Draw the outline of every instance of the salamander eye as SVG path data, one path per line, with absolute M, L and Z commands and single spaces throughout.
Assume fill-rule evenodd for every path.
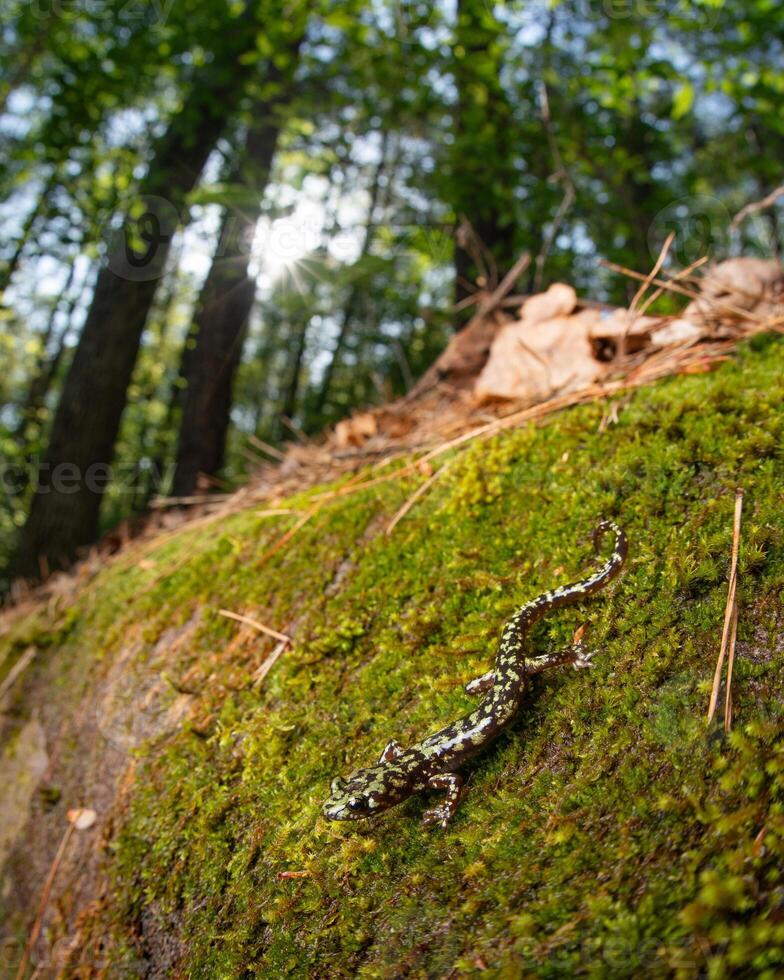
M 362 800 L 354 798 L 348 802 L 348 808 L 354 811 L 358 811 L 362 809 L 364 805 Z

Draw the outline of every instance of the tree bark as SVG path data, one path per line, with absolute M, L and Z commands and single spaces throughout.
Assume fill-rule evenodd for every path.
M 195 77 L 183 107 L 156 146 L 138 195 L 150 205 L 141 234 L 146 236 L 147 250 L 141 255 L 128 246 L 132 233 L 139 235 L 138 226 L 127 218 L 119 242 L 110 247 L 107 264 L 100 270 L 91 304 L 60 399 L 36 489 L 12 568 L 15 575 L 38 576 L 41 555 L 52 568 L 71 560 L 78 548 L 97 539 L 100 502 L 109 480 L 114 447 L 145 324 L 187 194 L 192 190 L 212 149 L 240 101 L 248 68 L 237 68 L 237 57 L 252 44 L 255 32 L 251 19 L 236 24 L 236 49 Z
M 256 288 L 255 280 L 248 275 L 252 243 L 276 149 L 281 125 L 280 112 L 286 97 L 285 89 L 265 106 L 254 106 L 241 156 L 230 179 L 230 184 L 240 184 L 252 191 L 251 203 L 240 211 L 227 207 L 224 213 L 218 246 L 199 299 L 196 318 L 196 346 L 188 357 L 185 392 L 172 490 L 173 496 L 188 497 L 196 490 L 199 476 L 215 477 L 223 468 L 235 377 L 239 365 Z

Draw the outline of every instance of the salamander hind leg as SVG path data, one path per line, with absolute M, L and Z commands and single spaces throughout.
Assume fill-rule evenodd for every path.
M 594 665 L 591 659 L 595 656 L 595 651 L 586 651 L 582 644 L 577 644 L 573 649 L 574 656 L 572 661 L 572 665 L 574 669 L 592 668 Z
M 385 747 L 380 756 L 379 763 L 391 762 L 397 758 L 402 754 L 403 750 L 399 743 L 395 740 L 391 740 Z
M 464 782 L 461 776 L 455 773 L 433 776 L 427 783 L 429 789 L 446 790 L 446 796 L 443 803 L 427 811 L 424 815 L 422 821 L 424 825 L 438 824 L 445 829 L 454 815 L 465 792 Z
M 464 689 L 469 695 L 475 695 L 483 693 L 491 689 L 495 682 L 495 672 L 491 670 L 467 683 Z
M 551 668 L 571 664 L 575 670 L 593 667 L 592 659 L 595 654 L 586 650 L 582 643 L 578 642 L 564 650 L 543 655 L 526 660 L 525 668 L 527 674 L 535 674 Z

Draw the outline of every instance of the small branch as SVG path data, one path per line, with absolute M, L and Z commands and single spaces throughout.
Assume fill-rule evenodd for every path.
M 306 445 L 312 444 L 313 440 L 286 414 L 280 414 L 280 420 L 295 436 L 300 442 Z
M 285 454 L 275 447 L 253 435 L 248 435 L 248 442 L 255 448 L 280 461 L 285 460 Z
M 531 259 L 530 254 L 526 252 L 521 255 L 499 284 L 486 299 L 482 300 L 472 320 L 484 318 L 494 311 L 504 299 L 530 264 Z
M 736 231 L 745 219 L 751 214 L 757 213 L 772 207 L 784 194 L 784 185 L 782 185 L 761 200 L 747 204 L 738 212 L 732 220 L 730 227 L 730 231 Z
M 710 298 L 699 292 L 675 285 L 674 281 L 663 280 L 658 278 L 653 278 L 652 284 L 659 286 L 668 291 L 674 292 L 693 300 L 699 300 L 712 306 L 717 313 L 724 312 L 755 323 L 764 323 L 764 318 L 759 315 L 724 302 L 712 302 Z M 599 263 L 612 270 L 643 282 L 647 280 L 647 276 L 603 259 Z
M 625 327 L 618 340 L 617 357 L 622 359 L 627 353 L 627 343 L 628 335 L 632 327 L 637 321 L 641 314 L 637 312 L 638 307 L 663 265 L 675 238 L 674 230 L 667 237 L 662 247 L 652 270 L 646 275 L 632 300 L 627 312 Z
M 149 505 L 151 509 L 164 509 L 169 507 L 197 505 L 199 504 L 224 502 L 231 498 L 232 494 L 207 494 L 205 495 L 200 495 L 158 498 L 151 501 Z
M 669 252 L 675 237 L 675 233 L 673 230 L 667 237 L 662 247 L 652 270 L 647 274 L 632 300 L 628 311 L 630 315 L 634 314 L 635 310 L 661 269 Z
M 288 635 L 281 633 L 269 627 L 250 617 L 243 615 L 224 609 L 219 609 L 218 614 L 225 617 L 252 627 L 262 633 L 287 644 L 291 644 L 292 640 Z
M 690 274 L 702 266 L 709 260 L 707 256 L 703 256 L 684 269 L 674 274 L 668 281 L 672 283 L 680 281 L 687 281 L 699 284 L 699 280 Z M 635 317 L 635 321 L 644 316 L 656 300 L 665 292 L 664 288 L 659 287 L 647 298 L 640 308 Z
M 743 490 L 739 488 L 736 492 L 732 547 L 728 593 L 720 648 L 715 671 L 712 691 L 708 710 L 707 723 L 711 723 L 715 715 L 720 689 L 722 672 L 731 634 L 734 641 L 734 634 L 733 621 L 737 616 L 736 600 L 737 580 L 737 571 L 743 498 Z M 727 704 L 729 704 L 729 685 L 732 677 L 728 674 L 728 697 Z M 729 720 L 725 714 L 725 729 Z M 732 658 L 734 662 L 734 642 Z

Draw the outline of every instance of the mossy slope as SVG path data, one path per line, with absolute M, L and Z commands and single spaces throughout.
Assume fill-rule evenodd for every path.
M 784 971 L 784 731 L 781 585 L 784 577 L 783 343 L 761 340 L 716 373 L 673 380 L 634 394 L 615 425 L 600 427 L 606 404 L 570 411 L 541 428 L 510 432 L 468 450 L 389 537 L 382 528 L 416 484 L 400 480 L 328 503 L 267 563 L 258 559 L 293 520 L 244 512 L 213 528 L 187 530 L 134 570 L 118 565 L 104 573 L 80 606 L 61 650 L 112 658 L 132 630 L 141 634 L 141 662 L 167 629 L 199 620 L 167 660 L 173 698 L 185 690 L 193 698 L 190 719 L 180 732 L 143 752 L 126 809 L 108 849 L 114 894 L 83 934 L 108 945 L 118 977 L 156 959 L 155 931 L 176 931 L 182 975 L 196 977 L 598 976 L 729 976 L 746 969 L 771 978 Z M 518 604 L 591 568 L 590 532 L 602 515 L 624 525 L 632 545 L 626 573 L 606 594 L 540 625 L 531 641 L 535 650 L 565 645 L 581 620 L 591 621 L 587 645 L 599 651 L 593 672 L 560 671 L 536 680 L 528 708 L 509 732 L 473 765 L 468 796 L 449 830 L 425 830 L 418 821 L 426 802 L 419 798 L 364 826 L 328 824 L 319 813 L 331 777 L 372 761 L 389 738 L 410 742 L 458 715 L 471 703 L 460 686 L 489 667 L 500 628 Z M 746 492 L 741 560 L 739 656 L 734 679 L 735 723 L 731 736 L 706 732 L 704 718 L 723 617 L 734 495 L 738 483 Z M 295 648 L 283 656 L 259 688 L 251 676 L 275 642 L 236 640 L 237 627 L 214 613 L 223 606 L 295 632 Z

